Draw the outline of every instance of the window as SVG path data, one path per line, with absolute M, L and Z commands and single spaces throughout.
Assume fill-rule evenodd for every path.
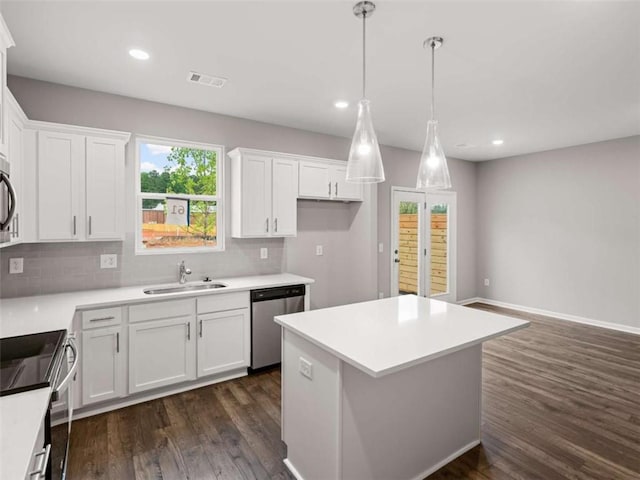
M 186 142 L 150 137 L 140 137 L 136 139 L 137 159 L 137 206 L 136 253 L 141 254 L 219 251 L 224 249 L 223 195 L 222 186 L 224 149 L 220 146 Z

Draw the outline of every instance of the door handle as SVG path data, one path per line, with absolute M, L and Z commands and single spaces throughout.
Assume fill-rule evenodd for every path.
M 74 215 L 73 218 L 73 234 L 75 237 L 77 229 L 76 215 Z
M 91 214 L 88 218 L 88 232 L 90 236 L 92 233 L 92 217 Z
M 266 231 L 268 234 L 269 230 L 269 218 L 267 218 L 266 221 Z
M 331 195 L 331 182 L 329 182 L 328 185 L 328 193 L 330 197 Z
M 338 182 L 335 182 L 335 195 L 337 198 L 338 194 Z
M 191 337 L 191 323 L 189 322 L 186 323 L 187 329 L 187 340 L 190 341 Z
M 199 335 L 201 339 L 203 335 L 203 321 L 201 318 L 199 321 Z
M 274 223 L 274 232 L 278 233 L 277 232 L 278 230 L 278 220 L 279 219 L 275 218 Z

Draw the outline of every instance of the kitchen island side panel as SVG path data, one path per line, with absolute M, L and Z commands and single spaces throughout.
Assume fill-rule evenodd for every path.
M 341 478 L 339 470 L 339 429 L 341 388 L 341 360 L 287 329 L 283 329 L 282 394 L 283 441 L 287 444 L 287 465 L 294 468 L 299 476 L 304 480 Z M 308 361 L 311 365 L 311 379 L 300 372 L 300 359 Z
M 482 344 L 462 350 L 381 378 L 375 378 L 347 364 L 342 365 L 342 478 L 376 480 L 423 478 L 477 444 L 480 439 L 482 356 Z

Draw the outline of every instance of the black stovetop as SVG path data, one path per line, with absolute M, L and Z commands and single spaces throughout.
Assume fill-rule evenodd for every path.
M 53 377 L 64 353 L 64 343 L 66 336 L 66 329 L 35 334 L 0 339 L 0 396 L 12 394 L 49 386 L 55 380 Z

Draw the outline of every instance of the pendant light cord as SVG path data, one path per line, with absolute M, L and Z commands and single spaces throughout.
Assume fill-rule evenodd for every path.
M 435 102 L 434 98 L 435 98 L 434 94 L 435 86 L 435 44 L 433 41 L 431 44 L 432 53 L 431 70 L 431 120 L 434 120 L 435 116 Z
M 363 13 L 363 32 L 362 36 L 363 44 L 363 55 L 362 76 L 362 99 L 366 98 L 366 15 L 366 10 Z

